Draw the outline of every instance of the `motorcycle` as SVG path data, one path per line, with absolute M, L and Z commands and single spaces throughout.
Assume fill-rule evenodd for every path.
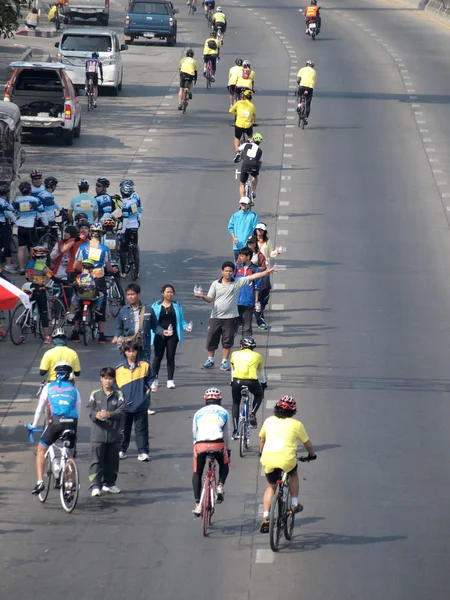
M 307 28 L 307 32 L 310 37 L 314 40 L 315 40 L 316 36 L 319 32 L 316 20 L 312 19 L 308 22 Z

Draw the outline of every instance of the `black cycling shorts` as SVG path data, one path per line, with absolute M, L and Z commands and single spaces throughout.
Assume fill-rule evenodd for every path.
M 180 72 L 180 88 L 184 88 L 185 86 L 185 81 L 190 85 L 194 79 L 194 75 L 189 74 L 182 72 Z
M 282 479 L 282 469 L 273 469 L 275 470 L 270 473 L 265 474 L 267 482 L 271 484 L 276 485 L 278 481 Z M 292 475 L 297 472 L 297 469 L 298 465 L 297 465 L 287 474 Z
M 53 416 L 49 422 L 42 435 L 39 443 L 45 447 L 49 447 L 57 441 L 65 430 L 72 430 L 73 432 L 68 439 L 70 446 L 69 444 L 68 450 L 73 450 L 75 446 L 78 420 L 73 418 L 57 416 Z
M 211 10 L 214 10 L 215 8 L 215 1 L 211 1 L 213 2 L 208 2 L 204 4 Z
M 249 176 L 250 174 L 252 177 L 256 177 L 260 175 L 259 174 L 260 170 L 258 165 L 254 165 L 243 163 L 241 167 L 240 182 L 244 184 L 247 182 Z
M 38 244 L 38 237 L 36 233 L 34 228 L 29 228 L 18 226 L 18 246 L 21 247 L 25 246 L 29 249 L 34 246 Z
M 253 127 L 247 128 L 246 129 L 235 126 L 235 138 L 239 140 L 240 140 L 243 133 L 246 133 L 249 138 L 251 138 L 253 134 Z
M 224 34 L 226 30 L 226 23 L 218 22 L 214 22 L 213 27 L 214 27 L 214 31 L 217 32 L 219 27 L 219 25 L 221 29 Z
M 212 63 L 212 69 L 215 73 L 216 69 L 217 57 L 217 54 L 212 54 L 208 55 L 204 55 L 204 64 L 207 64 L 210 59 Z
M 86 73 L 86 81 L 92 80 L 94 87 L 98 86 L 98 73 L 88 73 L 90 72 Z

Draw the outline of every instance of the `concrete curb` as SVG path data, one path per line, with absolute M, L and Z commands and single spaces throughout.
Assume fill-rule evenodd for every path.
M 60 33 L 55 30 L 50 31 L 34 30 L 36 31 L 23 29 L 24 30 L 19 30 L 15 32 L 15 35 L 43 38 L 51 38 L 55 37 Z
M 450 23 L 450 4 L 448 5 L 442 0 L 429 0 L 425 7 L 425 11 L 437 19 L 445 23 Z

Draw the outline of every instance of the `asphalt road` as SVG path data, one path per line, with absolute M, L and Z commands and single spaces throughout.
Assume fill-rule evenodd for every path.
M 169 393 L 163 386 L 153 398 L 157 413 L 150 421 L 152 463 L 141 465 L 132 454 L 120 467 L 121 496 L 91 500 L 87 488 L 88 427 L 83 414 L 79 460 L 84 481 L 79 507 L 71 517 L 63 514 L 55 497 L 44 508 L 28 494 L 34 482 L 33 453 L 20 438 L 19 421 L 29 418 L 32 402 L 13 403 L 4 424 L 8 426 L 7 443 L 2 444 L 0 504 L 1 589 L 5 596 L 52 600 L 86 595 L 114 600 L 129 597 L 236 600 L 298 596 L 325 599 L 447 598 L 450 579 L 447 566 L 449 551 L 448 483 L 449 423 L 447 363 L 450 247 L 446 205 L 450 160 L 448 141 L 450 88 L 446 46 L 450 38 L 446 28 L 397 4 L 373 1 L 330 1 L 323 12 L 323 31 L 314 43 L 304 35 L 297 6 L 254 1 L 224 5 L 230 23 L 214 89 L 207 92 L 201 77 L 185 117 L 178 113 L 172 87 L 181 51 L 191 45 L 199 57 L 207 30 L 202 16 L 180 17 L 183 32 L 178 47 L 132 45 L 124 57 L 127 66 L 124 93 L 117 98 L 100 98 L 98 113 L 84 116 L 82 137 L 73 148 L 61 148 L 52 142 L 28 147 L 27 168 L 42 167 L 58 176 L 67 200 L 78 178 L 107 174 L 116 186 L 124 175 L 131 175 L 144 200 L 144 228 L 141 235 L 143 297 L 153 300 L 162 284 L 171 281 L 195 328 L 178 354 L 177 389 Z M 269 366 L 268 402 L 291 392 L 320 458 L 301 468 L 301 500 L 306 509 L 297 522 L 293 543 L 274 556 L 258 530 L 263 483 L 256 455 L 256 433 L 250 455 L 240 460 L 235 451 L 224 504 L 218 509 L 214 528 L 207 539 L 201 537 L 200 523 L 192 517 L 190 421 L 206 387 L 217 384 L 228 395 L 226 374 L 200 372 L 208 310 L 191 297 L 194 283 L 206 286 L 232 251 L 225 225 L 239 198 L 234 177 L 232 137 L 225 86 L 227 70 L 237 55 L 250 58 L 257 74 L 259 127 L 265 138 L 265 162 L 256 207 L 277 244 L 288 248 L 275 279 L 270 332 L 256 334 Z M 297 67 L 310 57 L 315 61 L 319 79 L 307 130 L 297 130 L 292 93 Z M 84 399 L 96 384 L 99 366 L 117 361 L 115 348 L 101 347 L 81 352 L 83 379 L 79 386 Z M 0 358 L 9 370 L 26 362 L 23 398 L 30 397 L 36 364 L 31 355 L 43 353 L 32 342 L 20 350 L 1 345 Z

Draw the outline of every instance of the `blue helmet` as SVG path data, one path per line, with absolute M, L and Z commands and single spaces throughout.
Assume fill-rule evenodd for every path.
M 95 52 L 92 53 L 92 58 L 97 58 L 98 60 L 99 56 L 99 53 L 95 51 Z
M 126 195 L 129 195 L 133 193 L 134 189 L 134 182 L 131 180 L 125 180 L 121 182 L 119 186 L 120 192 Z

